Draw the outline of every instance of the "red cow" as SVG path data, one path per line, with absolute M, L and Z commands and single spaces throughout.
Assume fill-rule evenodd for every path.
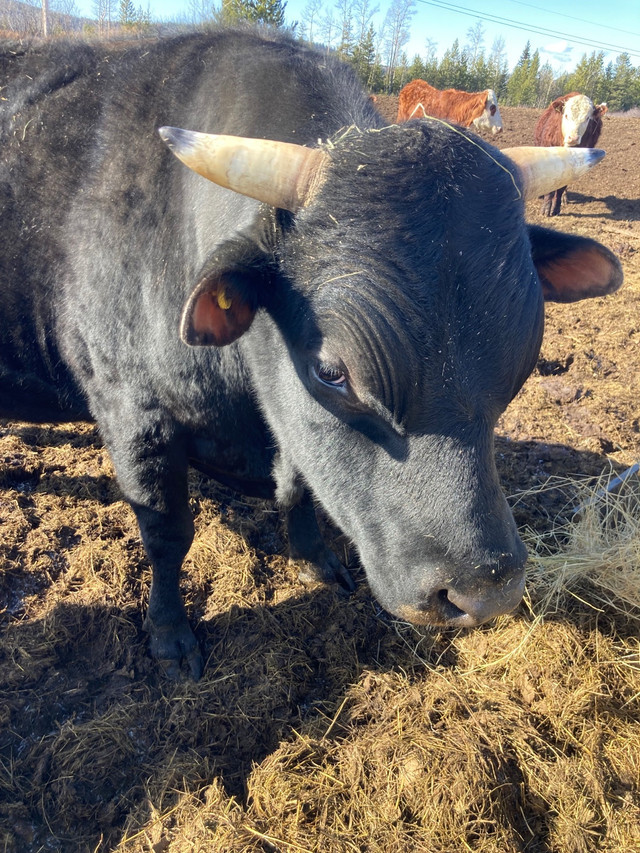
M 542 114 L 535 128 L 535 144 L 539 146 L 559 146 L 592 148 L 596 146 L 602 130 L 602 117 L 607 111 L 606 102 L 595 107 L 590 98 L 577 92 L 571 92 L 555 99 Z M 547 216 L 554 216 L 560 213 L 562 198 L 567 188 L 565 186 L 550 193 L 543 197 L 541 213 Z
M 445 119 L 468 128 L 472 123 L 478 128 L 485 128 L 496 134 L 502 131 L 502 121 L 495 92 L 489 89 L 476 93 L 470 93 L 454 89 L 439 90 L 422 80 L 416 79 L 405 85 L 399 94 L 398 124 L 411 118 L 428 116 Z

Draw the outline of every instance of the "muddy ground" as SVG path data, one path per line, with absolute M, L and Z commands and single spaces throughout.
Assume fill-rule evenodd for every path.
M 566 597 L 553 617 L 537 623 L 531 595 L 516 614 L 475 632 L 419 632 L 389 618 L 372 599 L 362 573 L 341 542 L 359 585 L 349 600 L 323 586 L 303 587 L 289 562 L 279 518 L 271 505 L 241 498 L 194 474 L 190 493 L 198 534 L 185 568 L 183 590 L 208 665 L 201 682 L 166 682 L 148 657 L 142 623 L 150 575 L 131 510 L 123 502 L 97 431 L 90 425 L 38 426 L 0 422 L 0 696 L 0 848 L 4 851 L 345 851 L 541 851 L 640 850 L 638 622 L 590 599 L 587 589 Z M 562 216 L 544 221 L 530 203 L 528 220 L 599 239 L 620 256 L 625 270 L 625 287 L 612 298 L 548 307 L 545 339 L 537 368 L 497 426 L 497 462 L 520 529 L 544 534 L 572 511 L 578 490 L 553 487 L 557 478 L 586 479 L 626 468 L 640 458 L 640 119 L 607 115 L 601 140 L 608 157 L 570 189 Z M 498 147 L 532 143 L 537 110 L 503 108 L 505 129 Z M 394 118 L 394 99 L 379 98 L 378 107 Z

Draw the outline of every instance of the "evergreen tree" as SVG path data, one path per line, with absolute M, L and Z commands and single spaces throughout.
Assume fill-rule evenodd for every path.
M 393 87 L 393 91 L 396 95 L 400 90 L 410 79 L 408 70 L 409 68 L 408 58 L 406 53 L 402 52 L 399 63 L 396 68 L 396 72 L 394 76 Z
M 637 69 L 633 68 L 628 53 L 622 53 L 616 59 L 610 84 L 610 101 L 608 105 L 611 110 L 621 110 L 625 111 L 636 105 L 640 104 L 640 78 Z
M 445 51 L 443 58 L 438 70 L 439 83 L 438 88 L 453 88 L 465 90 L 468 79 L 467 56 L 465 51 L 461 51 L 458 39 L 456 39 L 451 47 Z
M 232 24 L 242 21 L 247 21 L 279 27 L 283 27 L 286 4 L 283 0 L 223 0 L 220 16 L 223 23 Z
M 366 87 L 371 88 L 372 80 L 372 71 L 376 60 L 375 41 L 375 31 L 372 24 L 370 24 L 364 38 L 355 45 L 350 61 L 360 79 Z
M 480 91 L 487 88 L 494 88 L 489 85 L 488 81 L 491 75 L 488 62 L 483 52 L 479 52 L 470 63 L 468 73 L 467 86 L 470 92 Z
M 614 73 L 614 67 L 612 62 L 609 62 L 604 71 L 603 88 L 604 92 L 603 97 L 603 101 L 607 103 L 611 110 L 611 90 Z
M 150 12 L 148 7 L 146 12 L 140 4 L 136 11 L 137 22 L 137 26 L 140 31 L 147 30 L 150 28 L 151 22 L 151 17 Z
M 570 73 L 564 72 L 555 78 L 549 101 L 544 107 L 548 106 L 551 101 L 556 98 L 571 91 L 570 84 Z
M 567 91 L 577 91 L 587 95 L 595 102 L 600 102 L 604 97 L 604 53 L 593 51 L 590 57 L 585 53 L 569 78 Z
M 531 56 L 529 40 L 527 42 L 522 54 L 507 84 L 507 93 L 508 101 L 511 105 L 528 106 L 535 106 L 537 101 L 538 75 L 540 63 L 538 50 Z
M 370 71 L 368 87 L 373 93 L 381 93 L 385 91 L 385 72 L 382 65 L 380 55 L 376 53 L 376 59 Z
M 419 54 L 416 54 L 413 59 L 408 68 L 408 80 L 420 79 L 424 79 L 425 71 L 425 66 Z
M 121 27 L 127 29 L 134 28 L 137 22 L 137 17 L 135 8 L 132 0 L 120 0 L 119 15 L 119 22 Z
M 252 9 L 252 13 L 249 19 L 254 22 L 269 25 L 276 27 L 283 27 L 285 23 L 285 13 L 286 3 L 281 0 L 255 0 L 251 3 Z

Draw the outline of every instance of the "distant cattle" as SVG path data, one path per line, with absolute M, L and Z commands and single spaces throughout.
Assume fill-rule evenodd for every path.
M 558 146 L 592 148 L 597 145 L 602 129 L 602 117 L 607 111 L 606 103 L 595 106 L 590 98 L 577 92 L 571 92 L 555 99 L 542 114 L 535 128 L 535 144 L 539 146 Z M 565 186 L 545 195 L 542 202 L 541 213 L 548 216 L 554 216 L 560 213 L 563 195 L 567 188 Z
M 543 328 L 543 299 L 567 301 L 609 293 L 621 283 L 620 264 L 608 249 L 592 240 L 525 224 L 523 199 L 574 179 L 576 168 L 595 162 L 592 152 L 533 148 L 499 151 L 467 131 L 430 119 L 387 127 L 349 67 L 285 36 L 222 30 L 119 45 L 53 41 L 0 50 L 0 415 L 39 422 L 94 418 L 111 455 L 121 489 L 135 512 L 153 572 L 147 619 L 152 652 L 174 676 L 185 659 L 197 677 L 203 662 L 180 595 L 179 572 L 193 535 L 187 476 L 190 463 L 230 487 L 255 495 L 275 496 L 286 518 L 290 555 L 317 576 L 354 588 L 347 571 L 322 538 L 315 511 L 320 506 L 354 544 L 373 592 L 389 611 L 413 622 L 453 627 L 473 626 L 516 607 L 523 593 L 526 552 L 498 479 L 493 450 L 494 425 L 536 364 Z
M 502 120 L 494 91 L 489 89 L 476 93 L 471 93 L 454 89 L 438 90 L 423 80 L 417 79 L 405 85 L 399 94 L 398 122 L 403 122 L 412 118 L 429 116 L 448 120 L 468 128 L 472 123 L 475 127 L 490 130 L 494 134 L 502 132 Z

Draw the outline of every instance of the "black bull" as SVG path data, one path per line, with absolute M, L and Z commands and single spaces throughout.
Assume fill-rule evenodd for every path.
M 493 458 L 493 426 L 535 365 L 543 329 L 543 295 L 566 301 L 611 292 L 621 283 L 620 265 L 608 250 L 593 241 L 525 226 L 520 194 L 501 154 L 469 133 L 429 120 L 387 128 L 348 70 L 291 41 L 229 32 L 110 47 L 102 45 L 4 45 L 1 56 L 0 267 L 0 414 L 33 422 L 95 418 L 115 465 L 119 484 L 136 514 L 154 574 L 147 618 L 153 654 L 175 675 L 183 657 L 198 676 L 203 663 L 179 593 L 179 571 L 194 534 L 186 491 L 190 462 L 230 486 L 256 494 L 275 494 L 286 514 L 291 555 L 314 566 L 318 576 L 352 582 L 320 537 L 313 506 L 316 501 L 355 544 L 373 592 L 389 611 L 416 622 L 455 626 L 474 625 L 516 606 L 522 595 L 526 554 L 500 488 Z M 332 137 L 324 182 L 311 203 L 292 213 L 216 186 L 183 167 L 158 137 L 158 126 L 170 124 L 210 132 L 311 144 Z

